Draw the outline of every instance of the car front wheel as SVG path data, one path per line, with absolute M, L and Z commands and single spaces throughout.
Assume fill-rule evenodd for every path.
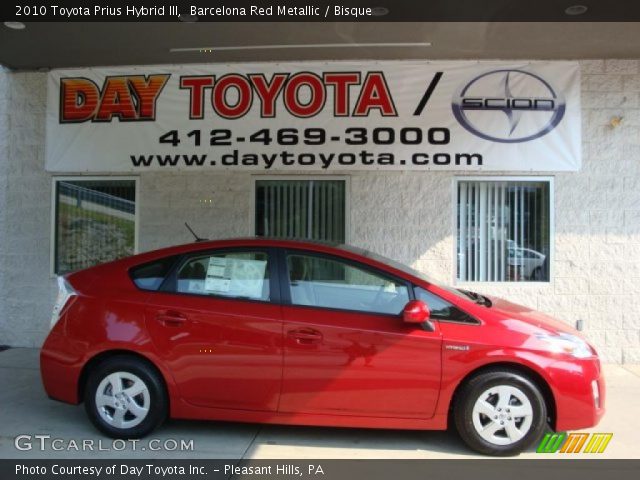
M 462 388 L 457 398 L 454 408 L 455 423 L 460 436 L 472 449 L 484 454 L 498 456 L 506 456 L 518 454 L 533 444 L 544 433 L 547 423 L 547 411 L 544 399 L 535 383 L 519 372 L 506 370 L 491 370 L 483 373 L 469 380 Z
M 116 438 L 137 438 L 145 436 L 163 422 L 167 411 L 167 397 L 162 379 L 152 366 L 141 360 L 131 356 L 114 356 L 102 362 L 90 372 L 85 391 L 85 408 L 90 419 L 97 428 L 108 436 Z

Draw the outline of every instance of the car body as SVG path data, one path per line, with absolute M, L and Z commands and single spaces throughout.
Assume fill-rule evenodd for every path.
M 605 386 L 597 354 L 568 325 L 519 305 L 438 285 L 418 272 L 377 255 L 352 247 L 277 239 L 249 238 L 201 242 L 141 254 L 67 275 L 60 279 L 61 295 L 54 310 L 53 326 L 41 350 L 41 371 L 45 390 L 51 398 L 76 405 L 84 400 L 94 424 L 108 435 L 129 437 L 147 434 L 155 425 L 141 426 L 131 411 L 117 412 L 139 381 L 147 393 L 135 398 L 136 409 L 163 400 L 154 422 L 159 423 L 164 417 L 305 425 L 438 430 L 446 429 L 455 420 L 477 418 L 478 429 L 494 421 L 482 413 L 461 412 L 468 404 L 482 407 L 481 398 L 470 398 L 473 388 L 486 387 L 484 394 L 495 409 L 499 403 L 498 389 L 504 384 L 516 389 L 508 401 L 515 406 L 532 401 L 527 410 L 536 422 L 550 423 L 557 430 L 573 430 L 595 426 L 604 412 Z M 486 445 L 469 443 L 474 449 L 491 454 L 513 454 L 536 439 L 503 443 L 506 431 L 494 432 Z M 120 428 L 109 425 L 118 416 Z

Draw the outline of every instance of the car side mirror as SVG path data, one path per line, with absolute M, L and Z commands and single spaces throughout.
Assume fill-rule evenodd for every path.
M 422 324 L 429 321 L 430 315 L 430 311 L 426 303 L 420 300 L 411 300 L 406 305 L 403 310 L 403 320 L 405 323 L 416 324 Z

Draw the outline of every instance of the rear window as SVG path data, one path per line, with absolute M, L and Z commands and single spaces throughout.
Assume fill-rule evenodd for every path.
M 130 270 L 130 277 L 138 288 L 145 290 L 158 290 L 164 280 L 175 262 L 176 257 L 169 257 L 137 266 Z

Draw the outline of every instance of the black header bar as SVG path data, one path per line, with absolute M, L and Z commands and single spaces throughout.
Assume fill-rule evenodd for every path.
M 137 1 L 107 0 L 103 1 L 55 0 L 25 0 L 18 2 L 4 2 L 0 8 L 3 21 L 36 22 L 134 22 L 176 22 L 183 21 L 216 22 L 444 22 L 640 22 L 640 2 L 628 0 L 345 0 L 337 1 L 311 0 L 307 1 L 279 0 L 237 0 Z

